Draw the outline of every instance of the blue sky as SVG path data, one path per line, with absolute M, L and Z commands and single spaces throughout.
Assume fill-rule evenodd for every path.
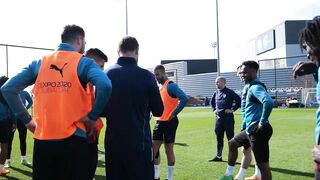
M 105 1 L 99 0 L 83 1 L 85 0 L 52 1 L 30 0 L 26 1 L 18 0 L 2 1 L 0 13 L 2 24 L 0 31 L 0 44 L 11 44 L 51 48 L 56 48 L 60 41 L 60 34 L 64 25 L 69 24 L 76 24 L 81 26 L 86 30 L 87 48 L 96 47 L 102 49 L 108 56 L 110 61 L 106 64 L 106 68 L 117 61 L 117 46 L 119 41 L 125 34 L 125 0 L 111 0 Z M 160 63 L 161 59 L 203 59 L 214 58 L 214 50 L 211 46 L 212 42 L 216 41 L 216 31 L 215 0 L 128 0 L 129 34 L 136 37 L 140 44 L 140 52 L 139 65 L 145 68 L 150 68 Z M 221 72 L 233 71 L 242 60 L 237 57 L 234 50 L 265 31 L 286 20 L 310 19 L 319 13 L 320 5 L 320 0 L 267 0 L 219 0 L 220 51 L 221 67 Z M 32 61 L 50 52 L 39 51 L 21 50 L 9 47 L 9 75 L 12 76 Z M 0 74 L 5 74 L 5 49 L 0 46 Z

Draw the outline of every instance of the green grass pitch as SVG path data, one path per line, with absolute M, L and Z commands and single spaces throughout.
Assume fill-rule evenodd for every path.
M 273 179 L 280 180 L 304 180 L 313 179 L 314 164 L 311 158 L 311 150 L 314 146 L 314 137 L 315 115 L 316 109 L 274 109 L 271 115 L 270 120 L 273 127 L 273 135 L 270 141 L 270 163 L 273 175 Z M 183 109 L 179 116 L 179 126 L 177 132 L 175 150 L 176 158 L 176 162 L 174 174 L 174 179 L 179 180 L 214 180 L 222 176 L 227 165 L 227 162 L 219 162 L 211 163 L 206 161 L 215 155 L 216 151 L 216 141 L 213 129 L 215 121 L 211 108 L 188 108 Z M 18 136 L 17 131 L 13 144 L 12 161 L 12 166 L 10 174 L 6 176 L 0 176 L 0 179 L 32 179 L 32 168 L 20 165 L 20 154 Z M 104 132 L 100 138 L 99 150 L 100 150 L 98 167 L 96 173 L 96 179 L 105 179 L 104 146 L 103 147 Z M 166 175 L 166 159 L 163 148 L 161 147 L 162 162 L 161 165 L 161 179 L 165 179 Z M 29 160 L 32 160 L 32 155 L 33 141 L 32 136 L 29 132 L 28 137 L 27 155 Z M 239 110 L 235 114 L 235 133 L 239 133 L 241 121 L 241 116 Z M 226 138 L 223 153 L 223 159 L 227 161 L 227 152 L 228 148 Z M 247 175 L 250 175 L 255 171 L 252 165 L 247 171 Z M 242 156 L 240 151 L 237 163 L 240 162 Z M 238 163 L 235 170 L 235 175 L 240 167 Z M 154 119 L 151 122 L 151 129 L 153 129 Z

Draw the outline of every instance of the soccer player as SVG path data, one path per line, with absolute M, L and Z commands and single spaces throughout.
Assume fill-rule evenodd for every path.
M 168 171 L 166 179 L 171 180 L 173 179 L 173 174 L 175 162 L 174 147 L 176 132 L 178 125 L 179 121 L 177 116 L 188 102 L 188 98 L 184 92 L 178 87 L 178 85 L 171 80 L 169 80 L 166 74 L 164 66 L 160 65 L 155 67 L 154 72 L 156 78 L 158 82 L 161 86 L 160 94 L 164 105 L 164 110 L 162 116 L 155 117 L 157 120 L 153 132 L 153 145 L 155 158 L 154 167 L 155 170 L 154 179 L 160 179 L 160 154 L 159 150 L 162 143 L 164 143 L 165 150 L 167 158 Z
M 320 67 L 319 69 L 320 61 L 320 16 L 317 16 L 312 19 L 306 22 L 306 26 L 300 31 L 299 36 L 299 41 L 301 49 L 307 50 L 307 56 L 310 61 L 299 62 L 295 65 L 293 69 L 293 73 L 294 77 L 301 76 L 308 74 L 313 74 L 314 78 L 317 83 L 317 99 L 319 104 L 320 100 L 320 84 L 319 80 L 320 76 Z M 315 141 L 316 145 L 312 152 L 312 156 L 315 162 L 315 179 L 320 180 L 320 137 L 319 139 L 320 133 L 320 107 L 319 107 L 316 114 L 316 118 L 315 137 Z
M 127 36 L 120 40 L 118 52 L 119 57 L 116 64 L 112 66 L 105 71 L 111 80 L 113 88 L 111 96 L 104 113 L 106 114 L 107 122 L 105 138 L 106 156 L 106 179 L 111 179 L 119 180 L 126 179 L 148 180 L 153 179 L 154 174 L 153 163 L 153 157 L 151 135 L 149 120 L 150 110 L 154 116 L 160 116 L 163 111 L 163 106 L 158 88 L 153 74 L 147 70 L 141 68 L 137 65 L 139 54 L 139 44 L 135 37 Z
M 17 124 L 16 124 L 19 134 L 20 147 L 21 159 L 21 164 L 24 165 L 31 165 L 31 163 L 27 161 L 26 152 L 26 147 L 27 147 L 26 143 L 27 133 L 27 129 L 23 123 L 20 119 L 17 119 Z M 33 101 L 30 95 L 27 91 L 22 91 L 19 95 L 21 100 L 23 104 L 27 110 L 33 105 Z M 16 127 L 12 132 L 10 138 L 10 139 L 7 158 L 5 167 L 8 168 L 11 166 L 11 154 L 12 144 L 14 137 L 14 133 L 15 135 Z
M 268 119 L 271 113 L 273 106 L 273 101 L 270 96 L 267 92 L 265 85 L 258 80 L 257 75 L 257 71 L 259 70 L 259 66 L 257 62 L 253 61 L 244 61 L 242 64 L 241 69 L 239 74 L 246 84 L 245 83 L 244 89 L 242 95 L 242 100 L 246 99 L 245 100 L 245 104 L 242 102 L 242 110 L 243 122 L 242 127 L 243 131 L 239 134 L 229 141 L 229 149 L 228 166 L 226 170 L 225 175 L 220 179 L 233 179 L 232 175 L 233 173 L 235 163 L 237 158 L 238 148 L 242 146 L 249 152 L 243 153 L 246 154 L 252 153 L 249 150 L 250 144 L 256 160 L 256 163 L 259 168 L 261 172 L 261 176 L 262 180 L 271 180 L 272 178 L 270 169 L 269 164 L 269 141 L 272 135 L 273 131 Z
M 12 114 L 10 111 L 8 106 L 1 93 L 0 91 L 0 175 L 5 175 L 9 173 L 10 171 L 6 169 L 5 170 L 4 164 L 8 153 L 8 149 L 10 138 L 11 131 L 13 130 L 13 124 L 11 114 Z M 0 79 L 0 87 L 9 79 L 5 76 L 1 76 Z
M 93 134 L 95 123 L 102 111 L 110 96 L 112 87 L 111 82 L 107 76 L 103 73 L 98 65 L 91 59 L 83 56 L 85 45 L 85 33 L 83 29 L 76 25 L 66 25 L 61 35 L 61 43 L 56 51 L 49 55 L 45 56 L 40 60 L 34 61 L 15 76 L 10 79 L 1 89 L 4 97 L 16 117 L 22 120 L 28 129 L 34 133 L 33 170 L 33 180 L 46 179 L 90 179 L 88 170 L 89 166 L 87 134 Z M 33 120 L 23 105 L 19 97 L 19 93 L 28 86 L 35 84 L 33 91 L 34 97 L 34 115 Z M 92 83 L 96 88 L 96 98 L 92 107 L 90 90 L 86 88 L 87 83 Z
M 241 167 L 238 172 L 234 179 L 237 180 L 242 180 L 246 173 L 246 171 L 249 166 L 251 162 L 252 156 L 251 157 L 252 151 L 251 144 L 247 149 L 243 147 L 242 149 L 243 155 L 241 162 Z M 260 171 L 258 167 L 255 162 L 255 171 L 253 175 L 249 177 L 246 177 L 245 180 L 261 180 L 261 175 Z M 244 121 L 246 98 L 245 100 L 246 96 L 242 96 L 241 103 L 242 122 L 243 121 Z M 244 82 L 243 75 L 242 77 L 240 73 L 241 71 L 242 63 L 241 65 L 237 67 L 237 75 L 240 79 L 241 82 Z M 248 89 L 244 89 L 243 92 L 246 92 L 247 90 Z M 241 126 L 241 131 L 245 130 L 242 127 Z M 249 141 L 249 139 L 247 137 L 245 141 Z M 243 143 L 248 145 L 249 144 L 245 142 Z M 253 158 L 254 160 L 254 157 Z
M 101 118 L 98 118 L 96 122 L 95 130 L 94 131 L 94 135 L 88 136 L 89 146 L 89 155 L 91 167 L 89 170 L 91 175 L 91 179 L 95 178 L 94 177 L 98 161 L 98 149 L 99 137 L 101 130 L 104 126 Z M 93 59 L 101 69 L 102 70 L 104 69 L 104 65 L 108 60 L 108 58 L 100 49 L 96 48 L 92 48 L 88 50 L 87 50 L 85 54 L 85 56 L 86 56 Z M 92 85 L 89 82 L 86 87 L 91 89 L 90 90 L 92 97 L 92 102 L 94 102 L 95 96 L 94 90 Z
M 223 148 L 224 134 L 226 131 L 227 139 L 230 140 L 234 135 L 234 117 L 233 112 L 235 112 L 240 106 L 241 102 L 241 98 L 232 90 L 226 87 L 226 78 L 220 76 L 216 78 L 216 87 L 217 89 L 213 94 L 211 102 L 211 105 L 214 111 L 216 120 L 215 127 L 215 131 L 217 142 L 217 156 L 209 160 L 209 162 L 218 161 L 222 161 L 222 154 Z

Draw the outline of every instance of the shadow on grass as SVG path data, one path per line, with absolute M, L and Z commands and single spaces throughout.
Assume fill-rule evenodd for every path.
M 4 179 L 13 180 L 20 180 L 17 178 L 13 177 L 8 174 L 8 175 L 3 176 L 1 175 L 0 174 L 0 179 Z
M 107 178 L 105 176 L 99 175 L 95 175 L 95 180 L 105 180 Z
M 97 167 L 105 167 L 105 162 L 101 160 L 98 160 Z
M 30 177 L 32 177 L 33 173 L 32 175 L 32 169 L 29 171 L 25 170 L 15 167 L 11 167 L 9 168 L 15 171 Z M 29 167 L 28 165 L 27 167 L 31 168 L 32 166 Z
M 314 173 L 305 172 L 297 171 L 288 169 L 276 168 L 272 168 L 271 166 L 271 171 L 277 172 L 285 174 L 288 174 L 296 176 L 310 177 L 314 177 Z
M 174 145 L 186 147 L 190 146 L 189 145 L 185 143 L 180 143 L 176 142 L 175 144 L 174 142 Z
M 293 175 L 295 176 L 310 177 L 314 177 L 314 173 L 304 172 L 288 169 L 279 168 L 275 168 L 271 167 L 271 171 L 280 173 L 285 174 Z M 255 166 L 254 165 L 250 165 L 250 167 L 255 168 Z M 235 163 L 238 165 L 240 165 L 240 163 L 238 162 Z M 227 161 L 220 161 L 223 162 L 227 163 Z

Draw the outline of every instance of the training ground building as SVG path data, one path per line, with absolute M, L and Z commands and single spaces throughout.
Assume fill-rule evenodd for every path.
M 245 58 L 242 60 L 254 60 L 258 62 L 260 66 L 260 70 L 258 74 L 261 81 L 266 84 L 269 93 L 280 105 L 283 104 L 288 97 L 293 98 L 297 98 L 299 102 L 306 103 L 306 95 L 311 96 L 315 94 L 313 93 L 308 94 L 310 88 L 315 88 L 315 83 L 311 75 L 300 77 L 295 80 L 292 75 L 292 67 L 299 61 L 306 59 L 306 54 L 299 49 L 298 36 L 299 30 L 305 26 L 305 20 L 291 21 L 285 21 L 249 41 L 240 48 L 241 53 L 245 53 Z M 169 78 L 178 83 L 179 87 L 189 96 L 195 97 L 199 99 L 211 98 L 212 94 L 216 89 L 215 84 L 215 80 L 217 76 L 217 59 L 185 59 L 183 60 L 162 60 L 161 63 L 166 68 L 166 72 Z M 227 87 L 233 90 L 240 95 L 244 85 L 239 79 L 235 71 L 233 72 L 229 72 L 221 73 L 219 74 L 227 79 Z M 308 101 L 313 98 L 307 97 Z M 243 57 L 243 54 L 239 55 L 239 57 Z

